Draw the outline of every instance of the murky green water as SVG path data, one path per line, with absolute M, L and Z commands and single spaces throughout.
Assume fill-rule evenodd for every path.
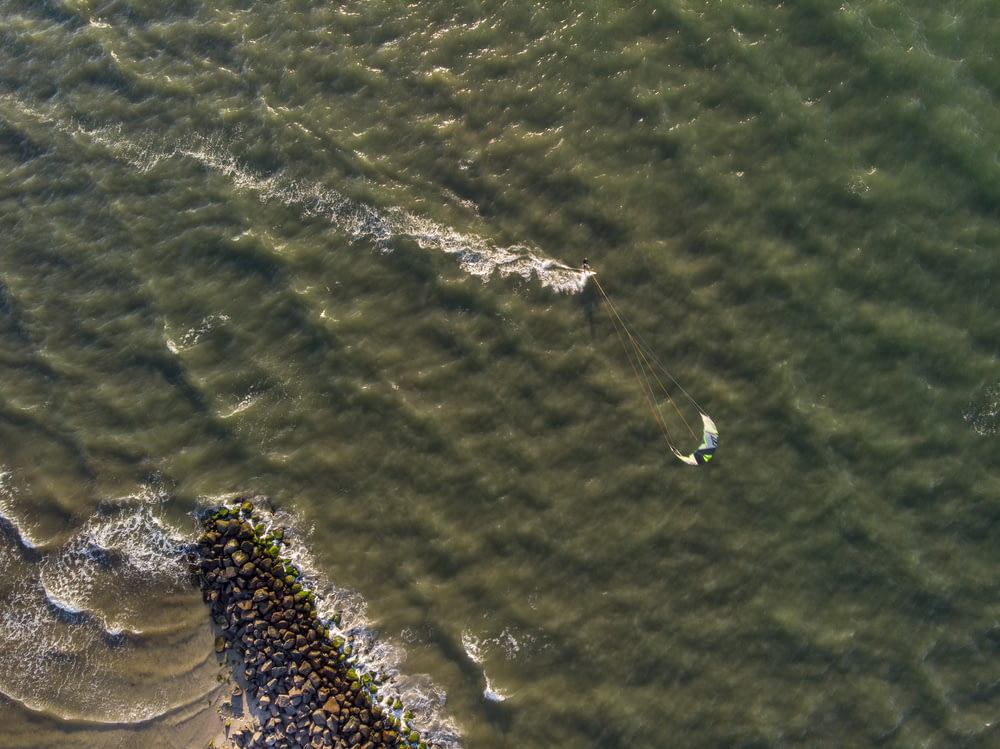
M 220 671 L 206 610 L 185 576 L 182 556 L 197 508 L 238 492 L 267 495 L 287 522 L 328 608 L 370 638 L 367 663 L 391 673 L 430 737 L 458 747 L 998 746 L 1000 667 L 997 433 L 1000 428 L 1000 323 L 993 284 L 1000 242 L 998 10 L 986 2 L 568 2 L 111 2 L 0 2 L 0 30 L 0 680 L 1 747 L 204 747 L 222 728 Z M 706 470 L 682 466 L 664 445 L 593 285 L 572 270 L 586 255 L 621 313 L 721 428 L 720 453 Z

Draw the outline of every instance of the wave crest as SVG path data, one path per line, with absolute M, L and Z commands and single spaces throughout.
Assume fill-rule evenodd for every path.
M 211 637 L 180 614 L 198 610 L 199 602 L 186 583 L 184 555 L 188 543 L 156 514 L 154 504 L 138 496 L 111 502 L 88 519 L 82 528 L 60 545 L 23 554 L 27 542 L 17 535 L 17 518 L 7 521 L 14 537 L 0 544 L 0 692 L 30 709 L 63 718 L 113 724 L 130 724 L 150 720 L 191 702 L 193 691 L 201 698 L 217 685 L 205 665 Z M 171 663 L 150 655 L 169 649 L 173 656 Z

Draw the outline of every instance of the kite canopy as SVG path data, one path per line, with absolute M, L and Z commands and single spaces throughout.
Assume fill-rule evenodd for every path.
M 673 452 L 680 460 L 691 465 L 702 465 L 709 462 L 713 457 L 719 441 L 719 434 L 716 426 L 712 419 L 706 414 L 702 412 L 701 416 L 703 423 L 704 429 L 702 442 L 694 452 L 686 456 L 674 448 Z

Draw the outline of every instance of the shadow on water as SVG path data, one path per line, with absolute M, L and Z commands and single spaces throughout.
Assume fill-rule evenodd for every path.
M 21 132 L 7 123 L 0 122 L 0 152 L 10 155 L 20 163 L 23 164 L 43 156 L 48 151 L 44 147 L 35 142 L 29 135 Z
M 588 283 L 584 288 L 580 295 L 580 304 L 589 329 L 592 341 L 596 336 L 596 331 L 595 310 L 601 305 L 601 297 L 595 284 Z
M 31 335 L 25 321 L 24 315 L 21 307 L 6 284 L 0 281 L 0 335 L 5 334 L 13 338 L 17 344 L 28 345 L 33 343 Z
M 0 534 L 6 538 L 10 546 L 17 548 L 23 561 L 34 564 L 39 562 L 42 557 L 41 553 L 25 542 L 17 528 L 11 521 L 4 517 L 0 516 Z

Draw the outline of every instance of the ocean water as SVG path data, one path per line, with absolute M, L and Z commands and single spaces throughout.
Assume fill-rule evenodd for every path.
M 267 496 L 327 614 L 358 636 L 363 663 L 390 676 L 428 738 L 453 747 L 1000 747 L 1000 450 L 1000 319 L 993 276 L 1000 275 L 1000 8 L 985 1 L 442 2 L 0 0 L 0 747 L 206 747 L 222 733 L 231 691 L 206 610 L 183 564 L 199 510 L 242 494 Z M 690 469 L 670 455 L 591 279 L 578 269 L 586 256 L 622 316 L 720 428 L 720 449 L 710 466 Z M 678 425 L 698 411 L 680 395 L 670 428 L 688 448 L 697 445 Z

